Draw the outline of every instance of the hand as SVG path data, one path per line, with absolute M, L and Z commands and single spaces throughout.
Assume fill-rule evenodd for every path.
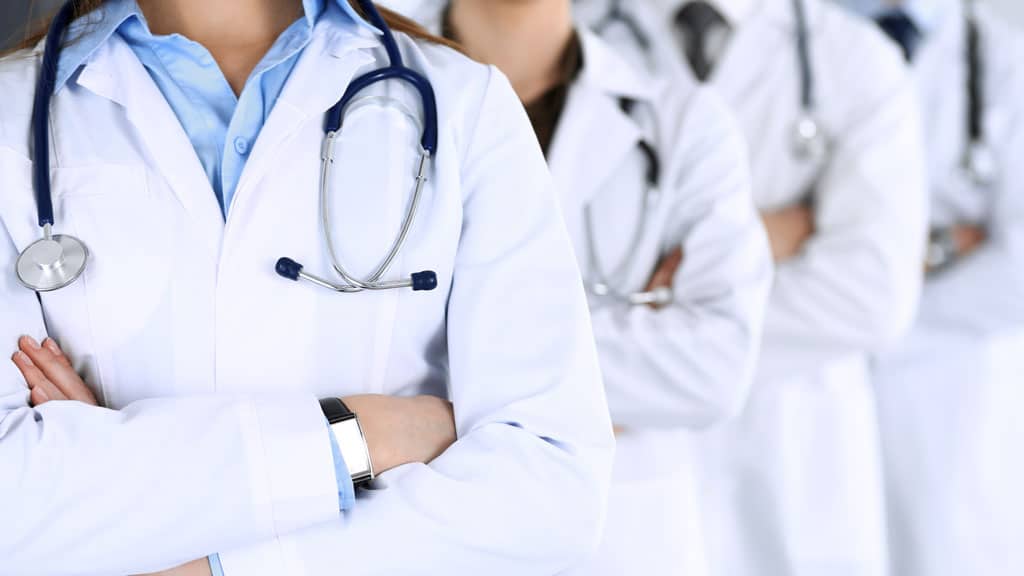
M 428 463 L 445 451 L 456 439 L 453 409 L 449 402 L 432 396 L 406 398 L 376 395 L 346 397 L 345 402 L 358 416 L 369 446 L 375 471 L 381 472 L 411 462 Z M 72 367 L 70 362 L 53 339 L 47 338 L 41 347 L 34 339 L 26 336 L 19 339 L 19 349 L 12 358 L 24 377 L 31 391 L 30 401 L 34 407 L 55 400 L 74 400 L 93 405 L 99 405 L 92 392 Z
M 645 289 L 645 291 L 652 292 L 656 290 L 666 288 L 670 289 L 673 287 L 675 275 L 682 264 L 684 255 L 681 246 L 672 251 L 669 255 L 662 259 Z M 652 304 L 651 307 L 657 309 L 658 305 Z
M 378 473 L 409 463 L 428 463 L 440 455 L 457 440 L 453 410 L 450 402 L 431 396 L 421 396 L 408 398 L 379 395 L 361 395 L 343 398 L 344 402 L 358 417 L 369 448 L 374 471 Z
M 970 225 L 956 225 L 952 227 L 952 232 L 957 248 L 957 256 L 962 258 L 972 253 L 983 245 L 987 239 L 987 235 L 984 229 L 978 226 Z
M 762 213 L 762 217 L 770 242 L 773 255 L 776 262 L 782 262 L 796 256 L 814 232 L 814 219 L 811 209 L 803 205 L 799 205 L 772 212 Z
M 202 558 L 166 571 L 151 574 L 147 576 L 212 576 L 211 571 L 208 558 Z
M 41 347 L 34 339 L 24 335 L 18 342 L 19 350 L 13 355 L 12 359 L 24 377 L 30 390 L 30 401 L 33 406 L 38 406 L 49 401 L 72 400 L 96 406 L 98 402 L 92 392 L 72 367 L 70 362 L 54 340 L 47 338 Z

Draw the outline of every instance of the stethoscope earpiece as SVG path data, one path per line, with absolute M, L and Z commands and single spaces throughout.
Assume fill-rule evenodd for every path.
M 282 257 L 275 263 L 275 271 L 278 276 L 293 281 L 305 280 L 324 288 L 341 293 L 355 293 L 367 290 L 378 290 L 402 288 L 410 288 L 414 291 L 432 291 L 438 287 L 437 273 L 429 270 L 411 274 L 409 279 L 400 281 L 376 282 L 369 287 L 347 284 L 338 284 L 306 272 L 303 265 L 288 257 Z
M 277 262 L 275 266 L 275 270 L 278 275 L 286 279 L 294 281 L 298 281 L 302 272 L 303 266 L 297 262 L 290 258 L 282 257 Z
M 411 276 L 411 287 L 413 291 L 431 291 L 437 288 L 438 284 L 437 275 L 434 271 L 422 271 L 424 272 L 414 273 Z

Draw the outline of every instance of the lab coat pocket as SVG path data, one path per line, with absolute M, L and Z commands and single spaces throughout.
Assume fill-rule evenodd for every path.
M 88 307 L 94 320 L 93 331 L 101 348 L 116 348 L 124 342 L 135 338 L 152 321 L 167 293 L 174 259 L 174 234 L 179 216 L 175 205 L 152 194 L 148 186 L 145 167 L 132 165 L 90 165 L 58 168 L 54 173 L 54 190 L 57 219 L 89 247 L 90 259 L 82 280 L 87 293 Z
M 390 97 L 369 96 L 350 105 L 336 144 L 327 204 L 329 232 L 338 264 L 357 279 L 369 279 L 377 275 L 401 240 L 401 249 L 379 279 L 385 281 L 403 280 L 426 267 L 417 267 L 416 255 L 428 230 L 424 214 L 428 214 L 432 188 L 428 183 L 416 198 L 417 173 L 421 152 L 421 133 L 415 110 L 398 94 L 398 104 Z M 361 343 L 365 366 L 360 378 L 364 391 L 385 392 L 398 306 L 408 289 L 400 289 L 341 296 L 326 292 L 318 295 L 320 316 L 325 321 L 318 323 L 318 340 L 330 342 L 339 323 L 374 327 Z M 316 268 L 329 271 L 328 252 L 321 250 L 323 262 Z
M 0 149 L 0 202 L 0 218 L 16 248 L 19 252 L 41 237 L 42 232 L 39 227 L 32 183 L 32 164 L 30 160 L 6 149 Z M 14 263 L 9 263 L 12 270 Z
M 59 290 L 39 294 L 47 335 L 55 339 L 72 361 L 75 369 L 88 383 L 93 385 L 99 399 L 103 403 L 95 359 L 92 352 L 94 348 L 90 327 L 88 308 L 85 303 L 85 293 L 82 282 L 76 282 Z M 32 161 L 8 150 L 0 150 L 0 177 L 4 178 L 0 189 L 0 218 L 18 252 L 40 239 L 43 233 L 38 223 L 38 216 L 32 181 Z M 56 218 L 53 230 L 55 234 L 68 234 L 79 236 L 78 231 L 63 218 L 55 201 Z M 14 262 L 0 264 L 13 274 Z M 9 241 L 0 237 L 0 242 Z

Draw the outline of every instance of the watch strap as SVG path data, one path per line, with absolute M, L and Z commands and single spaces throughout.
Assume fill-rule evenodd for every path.
M 353 485 L 359 486 L 373 480 L 375 476 L 368 446 L 357 416 L 338 398 L 325 398 L 320 401 L 321 408 L 329 424 L 330 430 L 338 446 L 345 464 L 349 471 Z
M 319 401 L 322 410 L 329 423 L 333 424 L 357 417 L 340 398 L 324 398 Z

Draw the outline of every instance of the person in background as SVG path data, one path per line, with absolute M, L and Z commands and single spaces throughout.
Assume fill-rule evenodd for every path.
M 692 432 L 721 424 L 739 410 L 745 401 L 757 356 L 763 314 L 771 284 L 772 266 L 768 244 L 752 202 L 746 157 L 738 128 L 718 97 L 692 80 L 654 79 L 644 68 L 632 65 L 586 28 L 574 25 L 570 0 L 455 0 L 420 3 L 409 15 L 460 44 L 469 55 L 506 72 L 525 107 L 553 174 L 560 202 L 589 294 L 594 332 L 618 444 L 606 532 L 598 554 L 568 573 L 590 576 L 639 574 L 694 575 L 706 573 L 690 443 Z M 653 274 L 661 261 L 667 262 L 659 274 Z
M 922 280 L 927 214 L 925 171 L 917 103 L 912 80 L 899 53 L 878 30 L 826 0 L 667 0 L 625 3 L 612 0 L 587 0 L 587 21 L 599 21 L 616 8 L 621 15 L 604 24 L 606 36 L 664 76 L 683 75 L 713 87 L 737 115 L 750 149 L 755 199 L 771 242 L 778 269 L 766 317 L 763 351 L 749 402 L 739 418 L 700 437 L 700 487 L 713 574 L 733 576 L 878 576 L 886 573 L 887 561 L 881 463 L 874 394 L 869 375 L 870 355 L 895 343 L 912 323 Z
M 1024 166 L 1024 36 L 992 13 L 985 4 L 958 0 L 840 0 L 858 13 L 874 20 L 902 50 L 912 64 L 924 116 L 932 207 L 928 273 L 917 323 L 898 349 L 878 357 L 874 369 L 886 473 L 892 574 L 901 576 L 1024 575 L 1024 549 L 1020 545 L 1024 527 L 1024 420 L 1019 415 L 1024 398 Z

